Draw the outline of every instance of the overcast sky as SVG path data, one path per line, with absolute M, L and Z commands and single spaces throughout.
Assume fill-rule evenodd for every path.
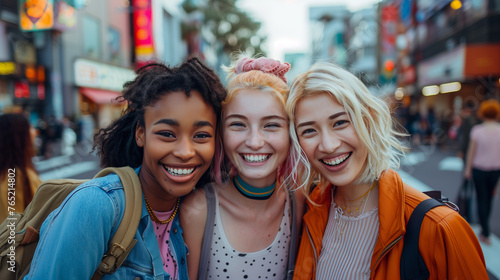
M 308 11 L 310 6 L 336 6 L 343 5 L 352 11 L 372 7 L 374 3 L 378 3 L 380 0 L 282 0 L 239 0 L 238 5 L 263 24 L 262 28 L 268 35 L 267 45 L 268 57 L 276 59 L 283 60 L 285 52 L 308 52 L 310 45 Z

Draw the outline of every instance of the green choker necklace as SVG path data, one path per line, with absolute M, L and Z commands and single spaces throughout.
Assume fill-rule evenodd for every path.
M 239 175 L 238 175 L 233 178 L 233 182 L 237 190 L 244 196 L 251 199 L 260 200 L 265 200 L 271 197 L 273 194 L 275 190 L 276 182 L 269 186 L 264 188 L 257 188 L 250 185 L 245 182 L 241 179 Z

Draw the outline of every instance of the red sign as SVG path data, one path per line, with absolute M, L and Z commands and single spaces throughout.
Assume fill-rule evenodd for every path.
M 133 0 L 133 25 L 135 45 L 135 50 L 137 61 L 142 61 L 149 60 L 153 57 L 154 53 L 153 28 L 152 13 L 151 4 L 151 0 Z
M 381 27 L 382 49 L 382 54 L 385 55 L 394 54 L 396 50 L 396 44 L 398 13 L 398 8 L 393 5 L 388 5 L 383 7 L 381 13 Z
M 27 81 L 16 81 L 14 84 L 14 93 L 16 98 L 29 98 L 30 96 L 30 94 L 29 85 Z
M 45 87 L 43 83 L 38 83 L 37 87 L 37 91 L 38 97 L 40 100 L 44 100 L 45 98 Z

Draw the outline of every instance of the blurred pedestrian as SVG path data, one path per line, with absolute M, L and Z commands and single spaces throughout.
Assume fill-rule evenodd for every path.
M 464 165 L 465 166 L 467 155 L 467 151 L 469 144 L 470 138 L 470 134 L 472 127 L 479 123 L 479 120 L 474 112 L 476 105 L 473 101 L 467 101 L 463 106 L 461 113 L 461 120 L 457 122 L 459 126 L 457 135 L 459 142 L 459 148 L 457 156 L 463 159 Z
M 48 154 L 49 148 L 49 128 L 48 123 L 45 118 L 46 117 L 41 117 L 38 122 L 37 125 L 38 133 L 38 137 L 40 140 L 40 146 L 38 151 L 38 155 L 43 157 L 45 158 L 49 158 Z
M 490 233 L 489 220 L 492 207 L 493 195 L 496 186 L 500 177 L 500 124 L 498 120 L 500 116 L 500 103 L 495 100 L 492 99 L 481 102 L 478 112 L 478 117 L 483 120 L 483 123 L 474 126 L 471 131 L 464 177 L 468 179 L 472 178 L 476 189 L 478 211 L 480 223 L 482 229 L 479 239 L 486 244 L 490 245 L 491 241 L 489 237 Z
M 433 107 L 430 107 L 427 112 L 426 118 L 427 125 L 425 133 L 425 137 L 426 141 L 429 145 L 437 145 L 437 141 L 436 134 L 439 130 L 441 125 L 440 120 L 436 115 L 435 111 Z
M 62 122 L 62 145 L 61 152 L 62 150 L 62 155 L 66 156 L 70 156 L 74 154 L 75 152 L 75 146 L 77 137 L 75 131 L 74 132 L 72 123 L 68 117 L 63 117 Z
M 37 188 L 41 184 L 41 180 L 33 164 L 32 159 L 35 155 L 34 140 L 36 132 L 24 115 L 15 113 L 5 114 L 0 116 L 0 153 L 1 157 L 0 164 L 0 222 L 6 219 L 10 210 L 17 212 L 23 212 L 26 206 L 30 203 Z

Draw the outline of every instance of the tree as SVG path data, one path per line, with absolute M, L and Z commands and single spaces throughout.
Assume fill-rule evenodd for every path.
M 198 32 L 206 42 L 213 44 L 217 44 L 226 55 L 236 51 L 246 51 L 252 53 L 266 54 L 261 47 L 266 38 L 258 33 L 262 23 L 253 20 L 248 14 L 237 7 L 236 4 L 237 0 L 209 0 L 205 1 L 204 5 L 197 5 L 190 0 L 185 0 L 183 4 L 184 11 L 193 17 L 201 18 L 201 24 L 184 25 L 183 30 L 183 35 L 187 36 L 193 32 Z

